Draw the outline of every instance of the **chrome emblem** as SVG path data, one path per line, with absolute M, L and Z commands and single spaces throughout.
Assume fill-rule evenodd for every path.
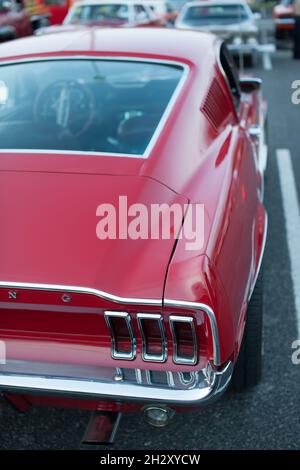
M 16 300 L 17 298 L 17 292 L 15 291 L 9 291 L 8 294 L 8 298 L 11 300 Z
M 71 296 L 67 294 L 63 294 L 61 298 L 61 299 L 64 303 L 68 303 L 71 302 L 72 298 Z

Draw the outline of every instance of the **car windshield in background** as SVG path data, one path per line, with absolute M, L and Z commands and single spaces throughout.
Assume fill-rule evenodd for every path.
M 286 6 L 290 6 L 294 4 L 294 0 L 281 0 L 280 3 L 281 5 Z
M 243 5 L 223 5 L 219 5 L 203 6 L 192 6 L 187 9 L 182 21 L 186 24 L 193 26 L 201 26 L 214 24 L 219 25 L 224 25 L 231 24 L 244 21 L 249 20 L 249 15 L 247 11 Z
M 0 67 L 0 149 L 47 150 L 56 150 L 143 155 L 178 85 L 183 73 L 182 66 L 159 63 L 118 60 L 83 60 L 63 59 L 6 65 Z
M 109 24 L 113 23 L 118 24 L 122 24 L 128 22 L 129 18 L 129 10 L 128 5 L 124 4 L 102 4 L 98 5 L 80 5 L 71 10 L 65 19 L 64 24 L 87 24 L 94 23 L 98 25 L 101 24 Z

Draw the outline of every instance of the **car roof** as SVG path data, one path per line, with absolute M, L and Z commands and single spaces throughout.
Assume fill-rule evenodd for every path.
M 97 28 L 83 28 L 77 31 L 56 33 L 51 35 L 51 42 L 48 35 L 35 36 L 0 44 L 0 59 L 14 59 L 19 60 L 25 57 L 52 55 L 76 52 L 80 55 L 94 53 L 141 57 L 151 57 L 165 59 L 174 59 L 184 62 L 190 62 L 201 65 L 205 56 L 211 55 L 214 62 L 214 49 L 218 39 L 212 34 L 193 31 L 184 31 L 165 28 Z

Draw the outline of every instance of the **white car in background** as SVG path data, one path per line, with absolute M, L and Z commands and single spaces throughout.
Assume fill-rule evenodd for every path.
M 69 10 L 62 24 L 40 28 L 35 31 L 35 35 L 41 35 L 62 32 L 67 32 L 84 28 L 92 27 L 101 28 L 143 27 L 159 27 L 164 26 L 163 20 L 159 19 L 150 7 L 142 0 L 84 0 L 80 1 L 76 1 Z
M 260 18 L 259 14 L 253 13 L 246 1 L 242 0 L 211 0 L 209 1 L 195 1 L 186 3 L 180 13 L 175 23 L 176 28 L 183 29 L 190 29 L 202 31 L 211 32 L 218 35 L 227 41 L 228 49 L 235 55 L 241 54 L 250 56 L 251 61 L 254 61 L 258 45 L 258 41 L 259 29 L 256 21 Z
M 179 10 L 172 1 L 156 0 L 143 0 L 142 4 L 147 6 L 153 11 L 156 16 L 166 22 L 166 24 L 171 26 L 174 25 L 176 19 L 178 15 Z

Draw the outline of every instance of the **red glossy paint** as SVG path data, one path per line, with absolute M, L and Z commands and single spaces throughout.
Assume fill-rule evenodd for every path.
M 69 9 L 75 1 L 71 0 L 23 0 L 24 5 L 26 10 L 34 22 L 40 24 L 38 20 L 47 19 L 47 24 L 54 25 L 58 25 L 62 23 Z
M 58 25 L 62 23 L 70 7 L 72 6 L 73 2 L 72 0 L 63 0 L 65 1 L 59 0 L 61 1 L 57 1 L 57 3 L 53 2 L 48 7 L 50 15 L 50 24 L 53 25 Z
M 215 37 L 199 33 L 164 30 L 129 29 L 125 30 L 94 30 L 53 36 L 50 42 L 46 36 L 0 46 L 2 64 L 7 60 L 59 56 L 119 56 L 177 61 L 189 67 L 187 79 L 155 146 L 147 159 L 85 155 L 2 153 L 0 161 L 0 281 L 80 286 L 98 289 L 122 297 L 154 299 L 162 302 L 167 299 L 205 303 L 215 311 L 220 338 L 221 363 L 237 357 L 243 333 L 247 303 L 255 280 L 263 248 L 266 214 L 261 198 L 263 176 L 259 170 L 258 149 L 247 133 L 250 126 L 257 123 L 263 104 L 259 94 L 242 95 L 239 107 L 235 109 L 230 91 L 218 62 L 219 42 Z M 125 362 L 111 359 L 109 334 L 103 318 L 103 309 L 126 310 L 132 313 L 161 311 L 165 319 L 171 314 L 186 315 L 185 311 L 165 307 L 125 306 L 90 295 L 74 294 L 71 307 L 61 304 L 61 293 L 18 289 L 18 298 L 14 301 L 8 300 L 8 289 L 2 288 L 0 292 L 0 337 L 7 340 L 9 358 L 87 365 L 123 367 Z M 169 240 L 113 240 L 102 242 L 96 238 L 96 207 L 102 202 L 116 202 L 118 195 L 127 194 L 130 202 L 157 203 L 203 203 L 205 208 L 205 232 L 203 247 L 197 251 L 187 251 L 184 238 L 175 244 Z M 222 123 L 216 129 L 203 111 L 203 105 L 213 80 L 217 80 L 226 106 Z M 212 357 L 212 339 L 205 315 L 188 312 L 196 317 L 200 352 L 198 368 L 204 366 Z M 138 335 L 137 358 L 125 367 L 159 370 L 193 370 L 194 366 L 177 366 L 169 358 L 165 364 L 144 363 L 141 358 L 141 339 L 134 319 L 134 329 Z M 31 403 L 42 403 L 48 400 L 27 397 Z M 60 400 L 52 398 L 50 403 L 62 406 Z M 74 406 L 81 407 L 81 401 L 73 401 Z M 89 405 L 93 410 L 98 406 L 93 402 Z

